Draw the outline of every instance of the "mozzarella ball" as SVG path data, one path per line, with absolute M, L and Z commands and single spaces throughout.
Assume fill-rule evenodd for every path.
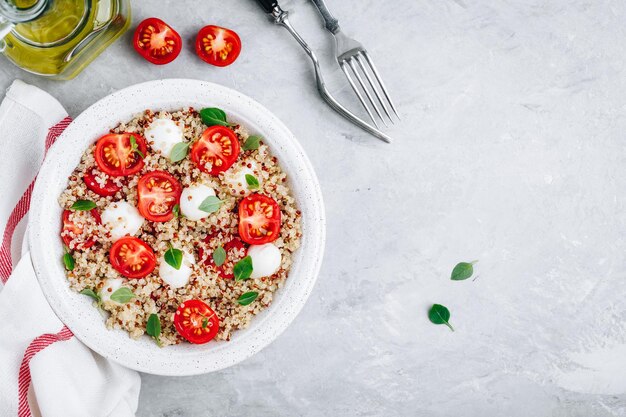
M 281 263 L 281 254 L 279 249 L 271 243 L 260 245 L 252 245 L 248 248 L 247 255 L 251 257 L 253 269 L 251 276 L 251 278 L 257 278 L 268 277 L 274 274 L 279 270 Z
M 244 161 L 244 165 L 238 166 L 228 172 L 224 175 L 224 184 L 227 186 L 230 193 L 235 196 L 245 196 L 249 194 L 253 191 L 248 188 L 248 184 L 246 179 L 246 175 L 251 175 L 255 177 L 259 183 L 259 187 L 262 187 L 262 178 L 255 172 L 257 169 L 257 164 L 253 162 L 250 162 L 251 168 L 246 165 L 249 164 Z
M 124 280 L 123 278 L 115 278 L 113 279 L 107 279 L 104 284 L 103 288 L 100 291 L 100 297 L 102 302 L 111 301 L 110 296 L 117 290 L 123 286 Z
M 174 289 L 186 286 L 188 283 L 193 270 L 193 266 L 196 262 L 194 256 L 187 252 L 183 251 L 183 260 L 180 269 L 176 269 L 167 263 L 163 257 L 160 258 L 159 273 L 160 278 L 172 288 Z
M 126 235 L 134 236 L 139 231 L 143 224 L 144 218 L 140 215 L 138 210 L 132 205 L 125 201 L 117 201 L 109 204 L 101 214 L 101 218 L 102 222 L 110 232 L 111 241 L 115 241 Z
M 197 221 L 203 218 L 208 217 L 210 213 L 200 210 L 199 208 L 202 203 L 207 197 L 216 195 L 214 189 L 203 184 L 198 184 L 183 188 L 180 200 L 180 210 L 184 216 L 193 221 Z
M 145 137 L 153 150 L 160 151 L 163 156 L 169 158 L 173 148 L 176 144 L 184 141 L 183 130 L 178 124 L 170 119 L 163 118 L 153 120 L 143 133 Z

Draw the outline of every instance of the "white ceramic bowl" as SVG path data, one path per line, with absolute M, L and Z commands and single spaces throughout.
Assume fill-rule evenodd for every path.
M 253 355 L 274 340 L 292 321 L 300 311 L 311 291 L 318 274 L 323 254 L 325 237 L 325 220 L 321 191 L 313 169 L 302 148 L 284 124 L 256 101 L 234 90 L 204 81 L 177 79 L 169 79 L 142 83 L 116 92 L 95 103 L 74 120 L 51 148 L 41 169 L 34 188 L 30 214 L 29 239 L 33 264 L 41 287 L 53 310 L 81 341 L 98 353 L 123 365 L 144 372 L 163 375 L 190 375 L 210 372 L 233 365 Z M 99 137 L 121 121 L 126 121 L 146 109 L 161 110 L 175 110 L 186 106 L 223 108 L 230 119 L 247 127 L 251 133 L 261 135 L 288 175 L 289 183 L 302 214 L 302 245 L 295 255 L 294 263 L 284 287 L 278 291 L 271 306 L 253 319 L 249 328 L 235 332 L 230 342 L 213 342 L 203 345 L 181 344 L 160 349 L 147 335 L 139 340 L 132 340 L 124 330 L 106 330 L 103 319 L 89 298 L 71 290 L 66 279 L 61 259 L 63 251 L 60 235 L 62 209 L 56 200 L 67 184 L 67 179 L 79 161 L 84 150 Z

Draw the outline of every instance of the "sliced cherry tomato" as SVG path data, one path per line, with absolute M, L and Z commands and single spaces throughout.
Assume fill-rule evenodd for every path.
M 207 304 L 200 300 L 195 299 L 186 301 L 179 306 L 174 317 L 174 325 L 177 331 L 180 335 L 191 343 L 198 344 L 203 344 L 208 342 L 216 336 L 219 330 L 219 319 L 216 314 Z
M 84 250 L 94 245 L 98 234 L 94 231 L 87 233 L 84 232 L 84 226 L 89 223 L 101 224 L 101 219 L 99 213 L 95 208 L 89 211 L 78 211 L 64 210 L 62 216 L 62 224 L 61 237 L 64 243 L 69 249 Z
M 252 194 L 239 202 L 239 233 L 242 239 L 247 243 L 257 245 L 271 242 L 277 239 L 279 235 L 281 223 L 281 214 L 280 209 L 275 200 L 270 197 L 260 194 Z
M 226 258 L 223 264 L 219 266 L 216 265 L 213 259 L 213 252 L 218 248 L 210 245 L 211 241 L 216 237 L 215 233 L 208 236 L 203 240 L 207 247 L 206 251 L 203 247 L 198 247 L 198 255 L 200 260 L 206 266 L 217 272 L 219 276 L 225 279 L 234 279 L 233 269 L 235 264 L 246 256 L 246 246 L 237 236 L 231 236 L 229 240 L 222 246 L 226 253 Z
M 166 23 L 157 18 L 148 18 L 140 23 L 135 30 L 133 41 L 133 45 L 136 51 L 145 59 L 154 64 L 161 65 L 166 64 L 174 60 L 180 53 L 182 46 L 182 41 L 180 35 Z
M 237 33 L 229 29 L 217 26 L 210 25 L 202 28 L 199 32 L 196 39 L 196 52 L 199 57 L 206 62 L 215 66 L 224 67 L 233 63 L 239 55 L 241 50 L 241 41 Z
M 119 273 L 128 278 L 141 278 L 146 276 L 154 270 L 156 265 L 156 258 L 152 249 L 143 241 L 135 237 L 127 236 L 116 241 L 110 249 L 109 258 L 111 264 Z
M 173 211 L 174 206 L 180 202 L 180 197 L 182 190 L 181 186 L 174 176 L 164 171 L 152 171 L 142 176 L 139 181 L 137 186 L 138 202 L 138 210 L 143 217 L 151 221 L 158 222 L 163 222 L 171 220 L 174 216 Z
M 200 170 L 215 176 L 231 167 L 238 158 L 240 151 L 239 140 L 233 131 L 223 126 L 212 126 L 205 130 L 200 139 L 195 142 L 192 146 L 191 153 L 191 158 L 197 165 Z
M 104 185 L 102 185 L 96 180 L 97 173 L 94 172 L 96 168 L 94 168 L 89 171 L 84 173 L 83 179 L 88 189 L 92 191 L 101 196 L 112 196 L 116 194 L 121 188 L 112 180 L 108 178 Z
M 144 165 L 143 156 L 145 156 L 147 151 L 146 141 L 142 136 L 132 133 L 125 133 L 121 134 L 107 134 L 98 139 L 94 153 L 96 163 L 99 169 L 105 173 L 112 176 L 125 176 L 132 175 L 140 171 Z M 137 148 L 133 149 L 130 136 L 134 137 Z

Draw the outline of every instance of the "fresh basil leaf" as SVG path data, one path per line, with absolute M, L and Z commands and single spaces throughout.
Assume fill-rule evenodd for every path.
M 216 212 L 220 208 L 224 201 L 220 200 L 218 197 L 214 196 L 209 196 L 202 202 L 198 208 L 200 209 L 198 210 L 204 211 L 208 213 L 211 213 Z
M 203 318 L 202 323 L 202 328 L 205 329 L 206 329 L 208 325 L 208 320 L 209 322 L 208 318 L 204 317 L 206 318 Z
M 176 218 L 180 217 L 180 206 L 179 204 L 175 204 L 173 208 L 172 207 L 172 212 Z
M 248 189 L 252 190 L 261 188 L 260 187 L 259 182 L 255 176 L 249 174 L 245 174 L 245 178 L 248 186 Z
M 90 297 L 99 303 L 101 300 L 100 296 L 94 291 L 92 289 L 86 288 L 81 291 L 80 290 L 80 294 L 86 295 Z
M 245 280 L 249 279 L 253 270 L 252 258 L 249 256 L 247 256 L 241 260 L 234 265 L 234 276 L 237 281 Z
M 149 317 L 147 321 L 146 328 L 146 332 L 149 336 L 153 337 L 159 346 L 161 346 L 160 339 L 161 329 L 161 325 L 160 320 L 157 314 L 153 313 Z
M 131 149 L 137 153 L 142 159 L 146 157 L 145 156 L 141 151 L 138 146 L 136 139 L 134 135 L 130 135 L 130 137 Z
M 183 253 L 181 250 L 174 248 L 170 245 L 169 249 L 165 252 L 164 256 L 164 260 L 171 266 L 177 270 L 181 269 L 183 257 Z
M 456 265 L 453 270 L 451 274 L 451 280 L 463 280 L 467 279 L 471 277 L 473 273 L 473 266 L 477 261 L 470 262 L 461 262 Z
M 200 111 L 200 115 L 204 124 L 208 126 L 212 126 L 217 125 L 229 127 L 234 125 L 227 121 L 226 115 L 224 111 L 218 108 L 205 108 Z
M 110 297 L 111 300 L 123 304 L 128 302 L 133 298 L 135 297 L 134 293 L 128 288 L 124 287 L 121 287 L 112 293 Z
M 173 162 L 177 162 L 182 160 L 185 159 L 188 154 L 189 150 L 189 143 L 185 142 L 180 142 L 180 143 L 175 144 L 170 153 L 170 160 Z
M 226 259 L 226 253 L 225 249 L 221 246 L 220 246 L 215 249 L 215 250 L 212 255 L 213 260 L 216 266 L 218 266 L 218 267 L 223 265 Z
M 255 150 L 259 148 L 260 144 L 261 137 L 260 136 L 252 135 L 254 136 L 249 136 L 246 140 L 243 146 L 243 150 Z
M 65 266 L 66 270 L 70 271 L 74 271 L 75 263 L 74 259 L 70 253 L 67 252 L 63 255 L 62 259 Z
M 258 292 L 252 291 L 251 292 L 247 292 L 241 295 L 237 300 L 238 303 L 243 306 L 246 306 L 252 303 L 258 296 Z
M 433 304 L 431 308 L 428 313 L 428 316 L 431 322 L 435 324 L 444 324 L 449 327 L 453 332 L 454 328 L 449 324 L 450 314 L 449 310 L 445 306 L 437 304 Z
M 77 200 L 71 207 L 72 210 L 83 211 L 88 211 L 93 209 L 97 206 L 96 205 L 93 201 L 87 200 Z

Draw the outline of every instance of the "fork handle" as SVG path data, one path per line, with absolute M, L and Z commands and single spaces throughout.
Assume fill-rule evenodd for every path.
M 324 0 L 312 0 L 312 1 L 318 9 L 324 20 L 326 29 L 330 31 L 331 33 L 336 34 L 340 29 L 338 21 L 329 11 Z
M 257 1 L 262 8 L 263 8 L 266 13 L 271 13 L 278 4 L 277 0 L 257 0 Z

